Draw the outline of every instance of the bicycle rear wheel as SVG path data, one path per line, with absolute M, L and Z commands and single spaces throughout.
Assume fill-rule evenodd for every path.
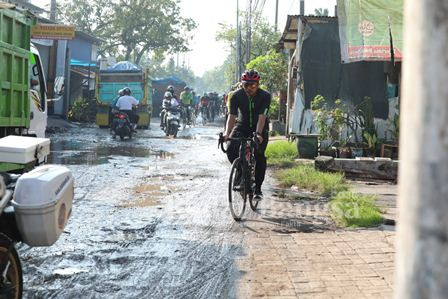
M 245 210 L 246 204 L 247 195 L 246 188 L 244 182 L 243 170 L 244 170 L 242 161 L 238 158 L 233 162 L 229 179 L 229 187 L 228 191 L 229 207 L 233 218 L 237 221 L 241 220 Z

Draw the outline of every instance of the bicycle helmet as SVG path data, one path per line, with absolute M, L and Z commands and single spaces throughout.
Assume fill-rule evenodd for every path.
M 250 83 L 259 82 L 260 78 L 260 77 L 259 73 L 255 70 L 247 70 L 242 74 L 241 79 L 241 80 L 244 84 L 246 82 Z

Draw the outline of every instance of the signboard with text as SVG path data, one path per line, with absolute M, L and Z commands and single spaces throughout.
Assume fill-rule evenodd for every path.
M 31 37 L 34 39 L 60 40 L 72 40 L 75 36 L 75 26 L 66 25 L 58 24 L 45 24 L 39 23 L 32 27 L 31 33 Z
M 339 29 L 341 48 L 341 57 L 343 63 L 347 63 L 361 61 L 388 61 L 392 60 L 392 48 L 394 60 L 399 62 L 402 58 L 403 48 L 403 0 L 338 0 L 338 9 Z

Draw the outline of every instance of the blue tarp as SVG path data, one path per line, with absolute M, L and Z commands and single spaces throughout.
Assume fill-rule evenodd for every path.
M 96 67 L 97 65 L 96 63 L 92 62 L 82 61 L 74 59 L 71 59 L 70 61 L 70 65 L 75 66 L 92 67 Z
M 169 76 L 171 77 L 160 78 L 162 79 L 157 79 L 153 80 L 153 84 L 170 85 L 185 85 L 185 82 L 179 78 L 175 76 Z
M 118 62 L 118 63 L 111 67 L 109 67 L 104 71 L 101 72 L 142 72 L 142 68 L 139 66 L 132 63 L 128 61 L 121 61 L 123 62 Z

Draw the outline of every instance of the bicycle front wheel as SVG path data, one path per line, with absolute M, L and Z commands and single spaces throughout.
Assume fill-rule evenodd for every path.
M 242 161 L 238 158 L 233 162 L 229 179 L 229 187 L 228 192 L 229 206 L 231 213 L 232 217 L 237 221 L 241 220 L 245 210 L 246 204 L 247 194 L 246 187 L 244 181 L 244 177 L 243 172 L 244 170 Z

